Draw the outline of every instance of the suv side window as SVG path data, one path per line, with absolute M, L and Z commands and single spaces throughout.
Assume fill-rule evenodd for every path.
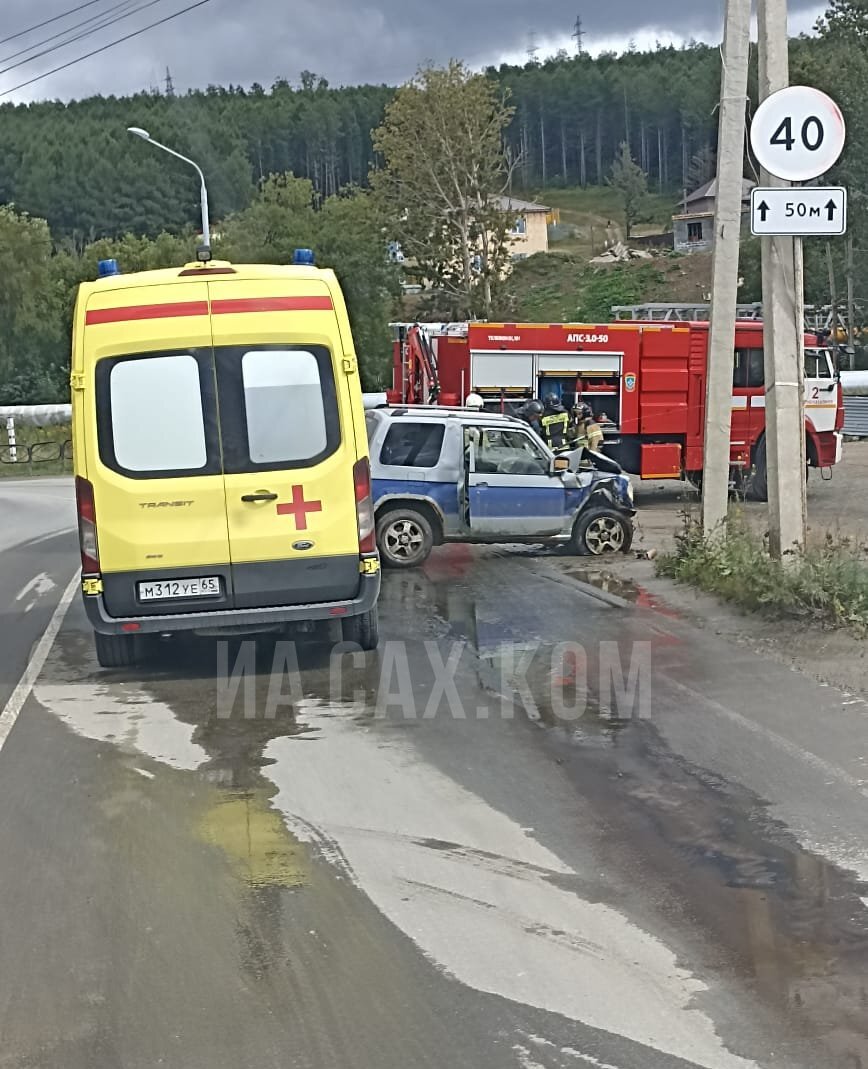
M 431 423 L 400 423 L 396 422 L 390 428 L 383 443 L 380 455 L 380 464 L 387 465 L 409 467 L 431 468 L 437 465 L 440 457 L 445 431 L 443 424 Z
M 510 474 L 535 476 L 548 475 L 550 471 L 550 463 L 548 457 L 526 433 L 512 429 L 480 429 L 475 468 L 478 473 Z

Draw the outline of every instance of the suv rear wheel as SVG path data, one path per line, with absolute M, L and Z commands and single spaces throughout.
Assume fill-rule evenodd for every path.
M 378 521 L 376 527 L 377 541 L 383 565 L 394 568 L 410 568 L 422 564 L 429 556 L 434 544 L 434 536 L 431 523 L 421 512 L 408 508 L 399 508 L 387 512 Z

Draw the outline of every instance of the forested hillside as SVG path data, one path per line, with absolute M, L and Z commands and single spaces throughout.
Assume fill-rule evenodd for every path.
M 291 240 L 310 241 L 342 273 L 363 347 L 367 381 L 374 384 L 387 360 L 386 329 L 397 281 L 383 254 L 388 226 L 365 196 L 346 197 L 349 190 L 368 187 L 371 172 L 381 168 L 372 137 L 396 91 L 388 86 L 334 87 L 307 71 L 295 85 L 282 79 L 269 88 L 227 86 L 173 96 L 149 91 L 130 98 L 98 97 L 68 104 L 0 105 L 0 400 L 53 400 L 65 392 L 69 318 L 75 284 L 95 267 L 94 242 L 105 253 L 121 240 L 127 267 L 181 261 L 193 251 L 198 220 L 198 186 L 193 170 L 131 137 L 125 128 L 136 125 L 194 157 L 206 172 L 219 251 L 282 263 L 291 253 Z M 486 76 L 507 91 L 514 113 L 505 134 L 515 190 L 540 198 L 555 187 L 602 186 L 624 142 L 646 174 L 648 189 L 665 195 L 674 208 L 684 190 L 713 175 L 721 56 L 716 48 L 695 45 L 619 55 L 554 57 L 544 63 L 487 70 Z M 791 42 L 792 79 L 825 88 L 839 100 L 849 125 L 846 155 L 830 178 L 851 190 L 852 267 L 847 267 L 844 241 L 833 243 L 832 260 L 842 293 L 848 269 L 860 298 L 868 287 L 868 13 L 864 0 L 833 0 L 816 36 Z M 807 243 L 807 282 L 813 300 L 823 299 L 829 282 L 824 243 Z M 757 99 L 753 71 L 749 107 Z
M 0 200 L 47 220 L 55 236 L 79 242 L 130 232 L 153 234 L 196 222 L 196 177 L 129 137 L 125 127 L 138 124 L 166 143 L 182 145 L 206 170 L 216 220 L 247 206 L 258 182 L 270 174 L 290 172 L 309 179 L 324 197 L 347 185 L 367 183 L 369 168 L 378 166 L 370 140 L 394 91 L 382 86 L 335 88 L 307 72 L 294 87 L 284 80 L 269 88 L 216 87 L 175 97 L 146 93 L 130 98 L 93 98 L 79 102 L 0 107 Z M 509 135 L 511 151 L 523 158 L 516 179 L 526 187 L 604 183 L 620 143 L 626 139 L 655 186 L 679 190 L 690 181 L 690 161 L 713 143 L 716 129 L 715 105 L 719 82 L 718 50 L 698 46 L 619 56 L 555 58 L 536 67 L 491 69 L 487 74 L 510 90 L 516 113 Z

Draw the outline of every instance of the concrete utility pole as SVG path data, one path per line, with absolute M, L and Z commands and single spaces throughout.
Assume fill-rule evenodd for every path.
M 850 370 L 855 370 L 855 303 L 854 280 L 854 249 L 852 232 L 847 236 L 846 257 L 847 289 L 847 321 L 848 343 L 848 366 Z
M 770 549 L 772 556 L 780 558 L 804 547 L 806 539 L 806 460 L 804 402 L 804 303 L 802 239 L 790 237 L 763 237 L 762 256 L 766 406 L 766 448 Z M 758 13 L 760 102 L 789 85 L 787 0 L 758 0 Z M 764 186 L 785 187 L 789 184 L 763 171 L 761 181 Z
M 727 516 L 729 490 L 732 384 L 739 271 L 739 249 L 742 215 L 744 168 L 745 120 L 750 48 L 751 0 L 727 0 L 719 123 L 717 186 L 709 351 L 706 398 L 702 517 L 703 530 L 706 535 L 719 534 Z

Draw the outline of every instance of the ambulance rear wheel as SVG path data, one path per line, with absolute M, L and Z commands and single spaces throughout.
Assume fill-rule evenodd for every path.
M 372 651 L 377 649 L 379 642 L 378 610 L 376 606 L 366 613 L 342 619 L 342 638 L 344 642 L 359 646 L 364 651 Z
M 628 553 L 631 547 L 633 534 L 632 524 L 629 519 L 614 509 L 601 507 L 588 510 L 577 521 L 572 540 L 573 551 L 580 555 L 599 556 L 610 553 Z
M 135 665 L 138 659 L 139 647 L 136 635 L 108 635 L 95 632 L 94 634 L 97 658 L 99 665 L 104 668 L 114 668 L 129 667 Z

